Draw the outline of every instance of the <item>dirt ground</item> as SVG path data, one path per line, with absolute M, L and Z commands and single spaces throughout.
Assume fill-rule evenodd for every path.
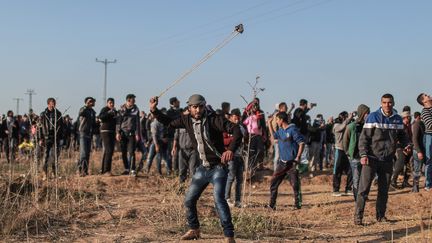
M 38 197 L 42 198 L 57 189 L 56 197 L 60 202 L 55 203 L 48 197 L 19 210 L 11 217 L 16 221 L 25 213 L 33 216 L 26 216 L 27 222 L 7 232 L 1 232 L 0 236 L 4 242 L 19 241 L 42 242 L 50 241 L 67 242 L 179 242 L 179 238 L 187 229 L 183 204 L 184 194 L 178 193 L 179 186 L 176 178 L 161 177 L 153 171 L 148 174 L 139 174 L 136 178 L 118 175 L 109 177 L 94 175 L 81 178 L 74 174 L 75 158 L 63 160 L 60 180 L 41 181 L 41 175 L 37 176 L 40 188 L 50 188 L 51 192 L 40 193 Z M 431 225 L 431 193 L 423 190 L 413 195 L 408 188 L 390 192 L 387 215 L 391 223 L 376 223 L 375 216 L 376 187 L 372 188 L 366 208 L 365 217 L 366 226 L 357 226 L 353 225 L 354 202 L 352 196 L 332 197 L 331 192 L 332 172 L 326 172 L 311 179 L 304 176 L 302 180 L 303 206 L 301 210 L 293 210 L 293 193 L 288 181 L 283 182 L 279 189 L 279 194 L 276 212 L 264 208 L 269 198 L 269 170 L 260 171 L 259 181 L 255 183 L 247 183 L 244 203 L 244 208 L 233 208 L 232 213 L 236 231 L 236 242 L 428 242 L 432 242 Z M 211 185 L 203 194 L 198 204 L 198 208 L 202 227 L 202 239 L 195 242 L 221 242 L 223 238 L 222 231 L 214 206 Z M 20 161 L 13 169 L 15 178 L 24 178 L 31 162 Z M 6 185 L 12 169 L 5 161 L 0 159 L 1 184 Z M 117 153 L 113 167 L 114 174 L 120 174 L 123 166 Z M 2 210 L 8 210 L 4 193 L 1 193 Z M 100 163 L 93 161 L 92 173 L 97 174 Z M 94 161 L 99 161 L 100 156 L 97 152 L 93 157 Z M 35 210 L 47 215 L 30 214 Z M 33 198 L 35 191 L 28 195 Z

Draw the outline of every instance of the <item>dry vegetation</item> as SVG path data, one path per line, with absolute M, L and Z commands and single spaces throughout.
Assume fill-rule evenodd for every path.
M 22 161 L 12 166 L 0 159 L 0 238 L 4 241 L 39 241 L 131 242 L 175 242 L 187 228 L 184 213 L 183 203 L 184 195 L 178 195 L 178 184 L 176 179 L 160 177 L 155 173 L 140 175 L 136 178 L 125 176 L 104 177 L 95 175 L 82 178 L 75 176 L 75 158 L 60 158 L 60 178 L 43 181 L 41 175 L 30 160 Z M 330 193 L 331 187 L 331 175 L 324 174 L 312 179 L 302 178 L 303 210 L 293 210 L 293 194 L 288 182 L 284 182 L 279 189 L 278 211 L 270 211 L 264 208 L 269 199 L 269 171 L 262 171 L 258 182 L 252 185 L 248 184 L 245 199 L 245 208 L 232 210 L 238 242 L 284 242 L 288 241 L 303 242 L 402 242 L 432 242 L 431 217 L 432 210 L 431 194 L 426 192 L 411 194 L 408 189 L 391 192 L 388 205 L 388 215 L 392 223 L 376 223 L 374 219 L 374 206 L 377 188 L 373 188 L 367 207 L 365 222 L 367 227 L 353 226 L 353 213 L 354 205 L 352 197 L 332 197 Z M 201 242 L 216 242 L 222 240 L 222 230 L 215 210 L 210 186 L 204 193 L 198 204 L 203 233 Z M 92 155 L 91 174 L 98 174 L 100 155 L 98 151 Z M 120 174 L 123 168 L 117 153 L 114 162 L 114 174 Z

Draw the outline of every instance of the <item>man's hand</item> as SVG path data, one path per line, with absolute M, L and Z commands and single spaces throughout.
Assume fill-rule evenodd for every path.
M 171 152 L 172 157 L 175 157 L 177 153 L 177 149 L 174 145 Z
M 122 134 L 118 133 L 116 135 L 116 139 L 119 143 L 121 140 L 121 135 Z
M 421 162 L 424 158 L 424 154 L 422 152 L 418 152 L 417 155 L 418 158 Z
M 362 165 L 368 165 L 369 161 L 367 156 L 363 156 L 365 157 L 362 157 L 360 161 Z
M 294 163 L 298 163 L 296 164 L 300 163 L 301 159 L 301 157 L 299 156 L 297 156 L 294 161 Z
M 136 142 L 139 142 L 140 140 L 140 135 L 136 134 L 138 135 L 135 135 Z
M 349 114 L 347 118 L 348 121 L 351 121 L 354 116 L 354 113 L 352 112 L 350 113 Z
M 150 100 L 150 103 L 149 108 L 150 106 L 150 111 L 153 112 L 156 110 L 158 103 L 158 98 L 156 95 L 154 98 L 153 96 Z
M 225 164 L 228 162 L 233 160 L 234 153 L 232 151 L 228 150 L 224 152 L 221 157 L 221 161 L 224 165 Z
M 160 149 L 159 145 L 156 143 L 155 144 L 155 152 L 158 153 L 159 153 Z

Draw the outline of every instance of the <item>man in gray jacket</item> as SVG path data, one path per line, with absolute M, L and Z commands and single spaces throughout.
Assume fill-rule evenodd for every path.
M 116 140 L 120 143 L 122 154 L 122 158 L 124 165 L 124 170 L 123 175 L 127 175 L 136 176 L 136 172 L 135 170 L 136 164 L 135 151 L 137 142 L 140 141 L 140 112 L 138 108 L 135 104 L 135 94 L 128 94 L 126 97 L 126 103 L 122 105 L 118 113 L 118 119 L 116 127 Z
M 368 196 L 373 179 L 377 173 L 378 176 L 378 193 L 376 201 L 376 218 L 378 222 L 385 222 L 389 220 L 385 217 L 388 194 L 393 167 L 393 160 L 397 147 L 408 149 L 408 140 L 404 130 L 402 119 L 393 108 L 394 104 L 394 97 L 390 94 L 384 94 L 381 98 L 381 108 L 374 112 L 370 113 L 364 125 L 360 136 L 358 148 L 361 159 L 362 168 L 359 187 L 357 196 L 354 223 L 357 225 L 363 225 L 363 217 L 366 200 Z

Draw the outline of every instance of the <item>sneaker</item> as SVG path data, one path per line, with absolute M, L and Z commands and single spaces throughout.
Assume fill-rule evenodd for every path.
M 236 201 L 234 205 L 234 207 L 238 208 L 242 208 L 243 207 L 241 202 L 240 201 Z
M 428 187 L 425 187 L 424 190 L 428 192 L 432 189 Z
M 295 204 L 294 207 L 294 209 L 298 210 L 302 208 L 303 207 L 299 204 Z
M 353 196 L 354 195 L 353 191 L 349 190 L 348 190 L 343 194 L 346 196 Z
M 390 222 L 390 220 L 389 220 L 384 216 L 380 217 L 377 217 L 377 222 L 384 223 Z
M 342 196 L 342 193 L 341 193 L 337 191 L 335 192 L 333 192 L 332 195 L 334 197 L 338 197 Z
M 181 240 L 198 240 L 200 237 L 200 230 L 198 229 L 191 229 L 185 233 L 180 239 Z
M 129 175 L 129 170 L 125 170 L 121 175 Z
M 231 208 L 235 206 L 235 205 L 232 199 L 227 199 L 228 206 Z
M 131 170 L 130 174 L 132 177 L 136 177 L 136 173 L 135 170 Z
M 313 175 L 315 174 L 311 173 L 309 175 L 310 178 L 313 178 L 315 176 Z

